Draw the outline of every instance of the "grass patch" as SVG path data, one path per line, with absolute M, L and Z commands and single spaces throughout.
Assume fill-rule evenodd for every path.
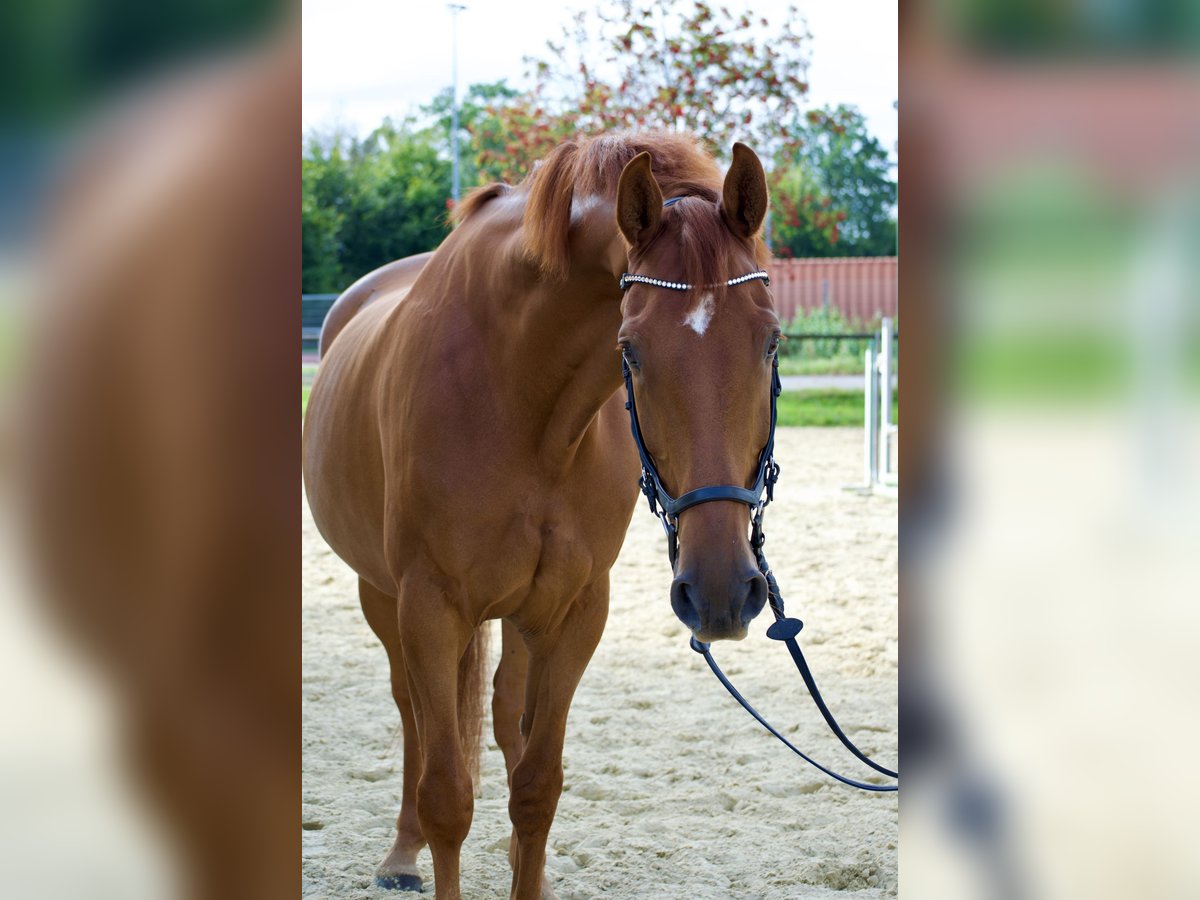
M 784 391 L 778 399 L 778 426 L 785 427 L 863 426 L 863 392 L 851 390 L 805 390 L 801 391 Z M 893 397 L 892 422 L 898 422 L 898 399 Z

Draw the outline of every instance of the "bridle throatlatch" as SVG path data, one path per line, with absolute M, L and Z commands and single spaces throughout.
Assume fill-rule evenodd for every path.
M 847 737 L 824 702 L 796 638 L 803 626 L 800 620 L 786 616 L 780 589 L 764 555 L 763 513 L 772 499 L 780 468 L 774 459 L 774 446 L 777 418 L 777 399 L 782 391 L 777 359 L 773 360 L 770 396 L 770 433 L 759 456 L 754 486 L 749 489 L 733 485 L 706 486 L 689 491 L 674 499 L 667 491 L 643 439 L 638 418 L 629 361 L 623 355 L 622 363 L 632 435 L 638 450 L 642 468 L 639 485 L 652 513 L 658 517 L 667 535 L 669 560 L 674 571 L 678 555 L 678 523 L 681 512 L 702 503 L 723 500 L 745 503 L 752 509 L 750 540 L 757 564 L 767 583 L 769 602 L 775 621 L 767 630 L 768 638 L 785 643 L 814 702 L 832 732 L 855 757 L 881 774 L 898 779 L 898 773 L 873 761 Z M 716 677 L 745 710 L 788 748 L 820 771 L 849 786 L 872 792 L 890 792 L 898 790 L 898 785 L 883 785 L 860 781 L 841 775 L 816 761 L 793 745 L 743 698 L 712 657 L 709 645 L 692 636 L 690 647 L 702 655 Z M 690 286 L 625 274 L 620 282 L 623 291 L 635 282 L 678 290 L 688 290 Z M 729 285 L 760 276 L 758 272 L 738 279 L 730 279 Z

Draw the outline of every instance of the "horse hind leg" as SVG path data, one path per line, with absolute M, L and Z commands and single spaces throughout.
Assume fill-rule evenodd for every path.
M 494 735 L 504 757 L 508 777 L 511 783 L 511 774 L 519 760 L 524 746 L 524 739 L 520 732 L 520 721 L 524 706 L 524 697 L 528 666 L 528 652 L 516 626 L 507 621 L 502 621 L 502 644 L 500 660 L 494 676 L 492 706 Z
M 524 706 L 529 664 L 529 654 L 523 639 L 515 625 L 505 620 L 502 624 L 502 646 L 501 657 L 494 676 L 494 691 L 492 703 L 494 733 L 498 744 L 504 755 L 510 790 L 512 785 L 512 774 L 523 753 L 525 740 L 520 730 Z M 509 847 L 509 860 L 515 874 L 518 866 L 518 837 L 514 826 Z M 540 900 L 555 900 L 556 895 L 547 879 L 543 877 Z
M 504 757 L 509 788 L 511 788 L 513 770 L 519 761 L 524 748 L 524 738 L 520 731 L 528 667 L 528 652 L 516 626 L 504 620 L 501 627 L 502 641 L 500 659 L 494 676 L 492 706 L 494 735 Z M 509 860 L 515 871 L 517 863 L 517 837 L 514 830 L 509 844 Z
M 403 782 L 401 806 L 396 825 L 397 835 L 392 848 L 376 871 L 375 884 L 386 889 L 421 892 L 423 885 L 417 865 L 417 855 L 426 843 L 422 833 L 417 812 L 416 793 L 422 770 L 420 746 L 414 708 L 410 693 L 399 629 L 397 599 L 380 591 L 365 580 L 359 579 L 360 601 L 367 621 L 386 649 L 389 659 L 392 694 L 401 716 L 403 743 Z
M 563 783 L 562 755 L 568 709 L 581 676 L 598 643 L 606 621 L 608 606 L 608 576 L 585 588 L 571 603 L 571 608 L 557 632 L 538 635 L 528 643 L 530 658 L 526 685 L 523 730 L 526 736 L 521 758 L 511 772 L 509 809 L 517 847 L 510 900 L 540 900 L 554 895 L 545 877 L 546 844 Z

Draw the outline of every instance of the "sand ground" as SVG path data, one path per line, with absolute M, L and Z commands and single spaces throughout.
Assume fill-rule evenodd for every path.
M 793 756 L 742 711 L 710 674 L 668 606 L 669 571 L 660 524 L 640 505 L 613 573 L 611 608 L 607 630 L 575 696 L 564 753 L 565 785 L 548 844 L 548 874 L 562 900 L 593 898 L 803 898 L 847 892 L 862 898 L 897 894 L 897 795 L 863 793 L 838 785 Z M 828 702 L 852 739 L 885 764 L 897 759 L 897 507 L 895 499 L 843 491 L 861 476 L 860 429 L 780 429 L 776 454 L 784 470 L 775 503 L 766 511 L 767 556 L 777 574 L 789 613 L 806 622 L 800 639 Z M 367 899 L 398 895 L 372 887 L 372 873 L 391 845 L 401 786 L 400 719 L 390 696 L 386 656 L 359 611 L 355 576 L 324 544 L 304 508 L 304 896 Z M 784 648 L 764 638 L 769 613 L 762 614 L 742 643 L 717 645 L 714 654 L 750 701 L 803 749 L 834 768 L 861 778 L 866 773 L 827 732 Z M 509 885 L 507 796 L 503 761 L 488 726 L 472 829 L 463 849 L 463 896 L 470 898 L 507 898 Z M 430 891 L 433 867 L 425 850 L 419 860 Z

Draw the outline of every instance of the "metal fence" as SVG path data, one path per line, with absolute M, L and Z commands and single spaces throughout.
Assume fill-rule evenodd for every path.
M 302 294 L 302 346 L 306 348 L 315 348 L 319 338 L 321 327 L 328 312 L 339 294 L 334 293 L 328 294 Z

